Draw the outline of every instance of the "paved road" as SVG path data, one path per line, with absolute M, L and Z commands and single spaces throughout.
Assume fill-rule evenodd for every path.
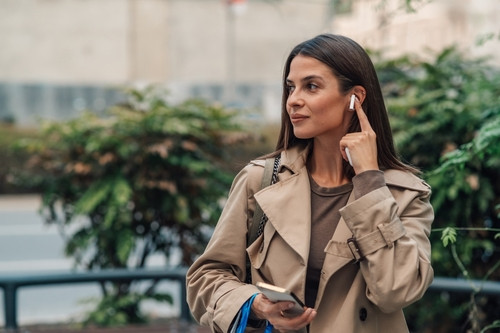
M 0 275 L 9 272 L 24 273 L 28 274 L 33 271 L 70 270 L 73 264 L 71 259 L 64 256 L 64 242 L 56 227 L 45 225 L 38 213 L 40 205 L 40 198 L 34 195 L 20 196 L 0 196 Z M 18 322 L 20 326 L 32 324 L 62 322 L 71 320 L 76 321 L 87 311 L 91 309 L 92 305 L 88 303 L 89 299 L 100 295 L 98 284 L 76 284 L 72 285 L 29 287 L 20 289 L 18 293 Z M 155 303 L 144 303 L 145 310 L 153 316 L 158 317 L 178 316 L 181 312 L 177 303 L 172 306 Z M 161 291 L 171 292 L 175 301 L 180 299 L 178 286 L 163 282 L 159 284 Z M 0 302 L 0 326 L 4 326 L 3 307 L 3 302 Z M 154 262 L 151 266 L 165 264 L 159 261 Z M 4 292 L 0 292 L 2 298 Z

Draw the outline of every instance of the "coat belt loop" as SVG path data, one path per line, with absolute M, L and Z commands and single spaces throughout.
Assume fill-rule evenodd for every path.
M 390 233 L 390 230 L 386 230 L 386 226 L 383 224 L 378 224 L 377 227 L 388 248 L 392 248 L 394 244 L 389 234 L 385 234 L 387 233 Z

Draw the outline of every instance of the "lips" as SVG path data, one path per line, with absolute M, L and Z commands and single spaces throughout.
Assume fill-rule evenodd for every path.
M 292 123 L 296 123 L 304 120 L 308 118 L 307 116 L 300 114 L 293 114 L 289 116 L 291 117 L 290 118 Z

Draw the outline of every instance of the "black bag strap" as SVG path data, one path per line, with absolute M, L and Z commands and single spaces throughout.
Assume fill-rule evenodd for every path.
M 249 229 L 247 237 L 247 247 L 251 244 L 262 234 L 265 224 L 267 221 L 267 216 L 263 212 L 261 207 L 257 203 L 253 218 L 252 223 Z M 267 158 L 265 162 L 265 167 L 260 189 L 262 189 L 277 182 L 277 176 L 280 163 L 280 155 L 274 158 Z
M 247 247 L 255 241 L 262 233 L 265 225 L 268 219 L 266 215 L 263 212 L 261 207 L 256 202 L 256 206 L 253 218 L 247 234 Z M 280 162 L 280 154 L 276 158 L 267 158 L 265 164 L 263 177 L 261 183 L 261 189 L 262 189 L 277 182 L 278 178 L 278 173 Z M 245 282 L 250 284 L 252 281 L 251 272 L 250 261 L 247 254 L 246 259 L 246 275 Z

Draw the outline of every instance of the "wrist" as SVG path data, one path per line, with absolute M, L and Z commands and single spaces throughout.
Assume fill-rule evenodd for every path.
M 265 319 L 262 319 L 257 316 L 253 311 L 250 311 L 247 324 L 251 327 L 254 328 L 260 328 L 265 326 L 267 322 Z

